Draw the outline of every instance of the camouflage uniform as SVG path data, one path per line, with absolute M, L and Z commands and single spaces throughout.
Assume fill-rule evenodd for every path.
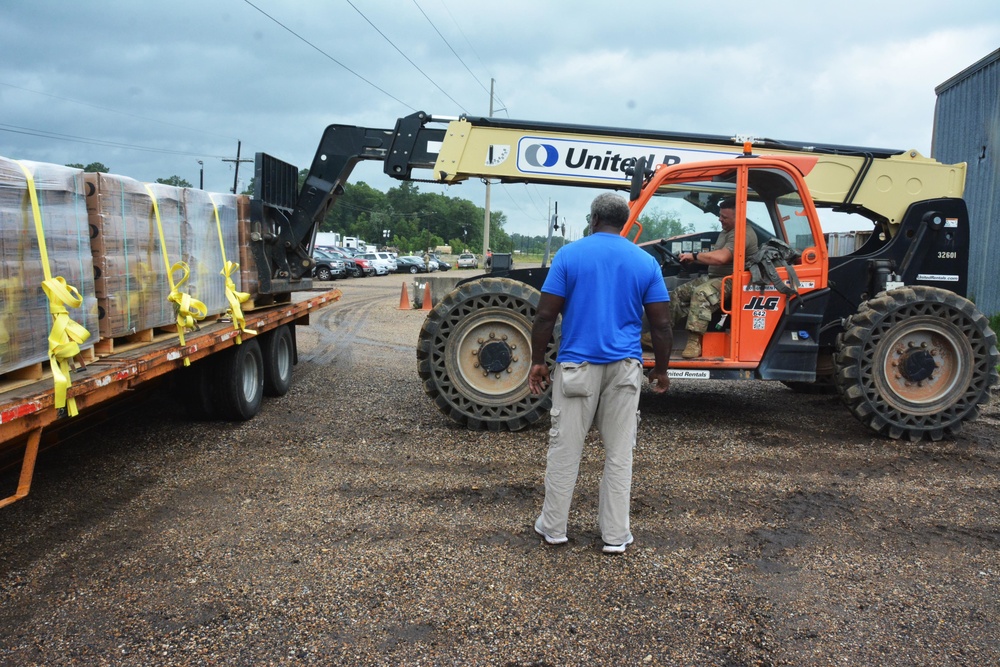
M 722 290 L 722 282 L 724 277 L 732 274 L 733 267 L 730 263 L 726 265 L 708 266 L 708 275 L 702 276 L 677 288 L 671 296 L 671 314 L 674 328 L 686 320 L 686 329 L 692 333 L 705 334 L 715 311 L 720 309 L 720 303 L 723 299 Z M 727 248 L 734 253 L 735 230 L 724 231 L 719 235 L 711 250 Z M 758 246 L 756 235 L 752 228 L 747 227 L 746 231 L 745 258 L 757 252 Z M 725 297 L 729 297 L 732 285 L 731 281 L 727 281 Z

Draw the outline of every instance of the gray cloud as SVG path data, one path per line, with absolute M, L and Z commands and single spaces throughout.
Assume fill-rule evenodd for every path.
M 232 186 L 232 159 L 239 138 L 246 158 L 262 150 L 304 167 L 310 162 L 323 129 L 331 122 L 386 127 L 415 108 L 442 115 L 487 115 L 489 79 L 495 76 L 501 114 L 523 119 L 723 134 L 746 133 L 798 140 L 929 150 L 936 86 L 1000 45 L 1000 12 L 992 1 L 954 3 L 947 8 L 929 1 L 809 3 L 720 1 L 708 13 L 701 2 L 633 3 L 623 9 L 596 1 L 475 3 L 440 0 L 382 2 L 328 1 L 254 0 L 254 5 L 311 43 L 311 47 L 247 2 L 175 0 L 168 3 L 117 1 L 72 5 L 56 0 L 6 3 L 0 11 L 0 43 L 5 44 L 0 76 L 0 156 L 60 163 L 101 161 L 117 172 L 147 181 L 176 174 L 196 183 L 199 158 L 205 162 L 206 188 L 223 191 Z M 591 192 L 520 185 L 494 189 L 493 206 L 507 213 L 510 232 L 543 233 L 548 200 L 560 201 L 560 212 L 581 226 Z M 457 187 L 419 186 L 483 203 L 481 185 L 471 183 Z M 390 185 L 374 165 L 365 165 L 355 176 L 381 188 Z M 251 165 L 240 168 L 248 180 Z

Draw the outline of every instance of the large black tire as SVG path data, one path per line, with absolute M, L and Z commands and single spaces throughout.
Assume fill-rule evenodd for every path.
M 531 329 L 540 295 L 538 291 L 521 282 L 504 278 L 487 278 L 463 284 L 442 299 L 428 314 L 419 335 L 417 349 L 418 369 L 425 391 L 445 415 L 473 430 L 520 430 L 539 420 L 551 407 L 551 391 L 535 396 L 529 392 L 527 380 L 531 364 Z M 546 360 L 550 367 L 554 363 L 556 343 L 551 341 L 546 352 Z M 558 341 L 558 328 L 553 337 Z
M 946 290 L 922 286 L 913 286 L 885 292 L 861 305 L 858 312 L 847 320 L 844 332 L 838 336 L 835 359 L 837 388 L 844 401 L 858 419 L 880 434 L 895 438 L 939 440 L 959 432 L 963 422 L 978 416 L 978 406 L 988 401 L 991 387 L 998 382 L 996 335 L 990 328 L 987 319 L 970 301 Z
M 282 325 L 274 330 L 260 337 L 263 366 L 263 390 L 265 396 L 273 397 L 284 396 L 289 390 L 291 385 L 293 368 L 296 362 L 294 333 L 292 325 Z
M 261 348 L 256 338 L 244 339 L 242 343 L 219 353 L 216 370 L 214 375 L 216 402 L 220 418 L 231 421 L 246 421 L 255 416 L 260 410 L 263 397 L 263 364 Z

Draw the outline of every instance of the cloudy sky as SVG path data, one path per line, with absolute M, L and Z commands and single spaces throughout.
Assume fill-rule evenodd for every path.
M 893 0 L 656 2 L 415 0 L 106 0 L 82 4 L 59 0 L 5 0 L 0 6 L 0 156 L 57 163 L 103 162 L 113 172 L 148 181 L 176 174 L 197 185 L 202 160 L 206 190 L 226 191 L 232 188 L 238 140 L 245 159 L 262 150 L 301 167 L 308 167 L 324 128 L 331 122 L 390 128 L 398 117 L 420 110 L 437 115 L 488 115 L 491 79 L 496 81 L 495 115 L 519 119 L 732 135 L 746 134 L 792 140 L 918 150 L 930 154 L 936 86 L 1000 47 L 1000 5 L 994 0 Z M 581 229 L 592 193 L 570 188 L 509 185 L 493 187 L 492 208 L 506 212 L 509 232 L 543 235 L 549 204 L 556 202 L 570 229 Z M 484 203 L 480 183 L 457 186 L 419 185 L 423 191 L 438 191 Z M 365 163 L 352 176 L 382 189 L 392 186 L 376 164 Z M 252 162 L 240 165 L 241 190 L 252 174 Z

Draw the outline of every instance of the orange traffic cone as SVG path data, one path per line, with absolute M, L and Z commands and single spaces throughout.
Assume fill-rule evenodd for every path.
M 399 309 L 411 309 L 411 304 L 409 300 L 406 284 L 407 283 L 403 282 L 402 287 L 399 305 Z
M 422 310 L 432 310 L 433 307 L 431 301 L 431 285 L 430 281 L 426 281 L 425 285 L 422 303 Z

